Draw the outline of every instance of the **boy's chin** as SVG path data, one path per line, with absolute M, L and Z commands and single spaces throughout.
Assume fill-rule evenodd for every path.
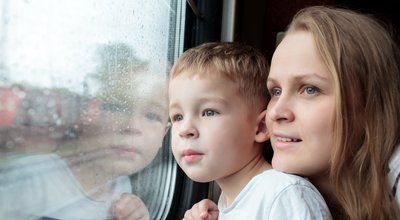
M 207 175 L 203 175 L 199 174 L 191 173 L 185 171 L 186 175 L 192 180 L 196 182 L 205 183 L 210 182 L 215 180 L 211 177 Z

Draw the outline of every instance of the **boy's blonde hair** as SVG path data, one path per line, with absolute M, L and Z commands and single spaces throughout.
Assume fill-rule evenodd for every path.
M 250 46 L 238 43 L 220 42 L 212 42 L 210 43 L 206 43 L 190 49 L 183 53 L 172 67 L 170 77 L 172 79 L 178 76 L 184 72 L 192 76 L 207 77 L 224 77 L 237 83 L 238 83 L 240 92 L 249 104 L 258 105 L 261 103 L 263 108 L 266 108 L 267 103 L 269 100 L 269 96 L 266 84 L 269 71 L 269 65 L 265 57 L 257 50 Z

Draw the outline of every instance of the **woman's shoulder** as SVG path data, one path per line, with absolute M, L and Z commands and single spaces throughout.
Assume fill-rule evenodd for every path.
M 391 157 L 389 164 L 390 171 L 400 170 L 400 145 L 399 143 L 396 147 L 396 148 L 392 156 Z
M 396 200 L 399 206 L 400 206 L 400 191 L 399 193 L 400 183 L 400 145 L 397 145 L 396 149 L 393 154 L 390 160 L 389 165 L 389 169 L 388 179 L 391 187 L 391 191 L 392 195 Z
M 389 162 L 389 176 L 388 176 L 390 184 L 393 186 L 398 184 L 400 176 L 400 145 L 397 145 L 396 149 L 393 154 Z

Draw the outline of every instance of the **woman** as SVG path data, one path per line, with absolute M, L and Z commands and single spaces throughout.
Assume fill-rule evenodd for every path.
M 268 106 L 266 119 L 274 152 L 272 163 L 273 167 L 280 171 L 308 177 L 323 195 L 328 204 L 334 219 L 400 219 L 399 208 L 395 203 L 393 191 L 388 182 L 389 162 L 398 145 L 400 132 L 400 88 L 399 51 L 397 45 L 386 30 L 372 18 L 349 10 L 315 6 L 301 10 L 293 19 L 284 38 L 277 48 L 273 56 L 267 85 L 272 98 Z M 203 210 L 215 211 L 215 207 L 208 202 L 197 204 L 185 214 L 185 219 L 201 219 L 196 216 L 210 217 Z

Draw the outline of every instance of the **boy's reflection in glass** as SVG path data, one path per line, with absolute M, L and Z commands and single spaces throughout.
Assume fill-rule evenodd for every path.
M 0 215 L 1 219 L 13 218 L 26 219 L 30 217 L 33 219 L 44 216 L 59 219 L 103 219 L 119 217 L 123 219 L 148 219 L 148 212 L 142 201 L 137 197 L 131 194 L 133 185 L 127 176 L 141 170 L 151 163 L 162 145 L 162 141 L 167 129 L 167 103 L 165 91 L 165 82 L 159 79 L 165 76 L 156 76 L 146 71 L 135 76 L 133 86 L 118 102 L 108 103 L 103 101 L 96 112 L 88 114 L 76 139 L 60 141 L 58 145 L 57 154 L 46 154 L 25 157 L 10 163 L 0 170 L 3 176 L 0 180 Z

